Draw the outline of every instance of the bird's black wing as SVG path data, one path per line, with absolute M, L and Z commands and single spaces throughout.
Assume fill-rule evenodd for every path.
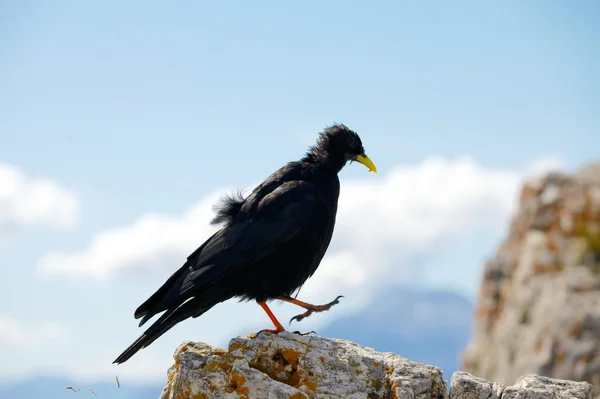
M 235 278 L 235 272 L 241 268 L 249 267 L 292 239 L 306 227 L 308 220 L 314 209 L 315 201 L 314 184 L 302 181 L 290 181 L 282 184 L 258 202 L 252 216 L 223 230 L 221 234 L 215 235 L 199 254 L 197 265 L 192 272 L 187 274 L 180 289 L 180 295 L 198 288 L 213 283 L 221 278 Z
M 253 265 L 290 240 L 305 228 L 315 206 L 316 196 L 314 184 L 304 181 L 288 181 L 278 186 L 270 192 L 248 198 L 247 209 L 230 225 L 220 230 L 189 256 L 186 263 L 150 298 L 136 310 L 136 318 L 144 317 L 140 325 L 159 312 L 178 306 L 191 297 L 201 298 L 204 292 L 214 295 L 216 291 L 207 289 L 226 279 L 235 279 L 238 272 Z

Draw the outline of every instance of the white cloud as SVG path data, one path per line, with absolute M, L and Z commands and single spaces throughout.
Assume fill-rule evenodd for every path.
M 217 193 L 209 196 L 190 208 L 180 216 L 170 216 L 158 214 L 149 214 L 140 217 L 134 224 L 111 229 L 99 233 L 93 237 L 87 249 L 76 253 L 50 253 L 41 260 L 39 267 L 43 273 L 51 274 L 84 275 L 101 278 L 109 277 L 121 273 L 140 270 L 152 271 L 169 269 L 182 262 L 192 249 L 198 246 L 203 237 L 207 237 L 219 227 L 208 225 L 213 216 L 212 207 L 222 193 Z
M 66 377 L 71 377 L 77 380 L 92 380 L 100 378 L 113 378 L 117 374 L 131 381 L 149 380 L 163 378 L 169 359 L 165 357 L 161 358 L 145 352 L 146 361 L 137 363 L 132 367 L 118 369 L 109 360 L 110 356 L 106 359 L 98 355 L 97 347 L 102 340 L 93 340 L 81 335 L 81 331 L 71 331 L 61 324 L 53 321 L 46 321 L 39 323 L 27 323 L 13 317 L 0 315 L 0 359 L 11 359 L 0 364 L 0 381 L 10 381 L 15 379 L 26 378 L 37 373 L 57 375 L 61 374 Z M 102 355 L 111 355 L 105 351 Z M 104 361 L 99 361 L 99 356 Z
M 34 326 L 24 324 L 23 322 L 11 317 L 0 315 L 0 350 L 8 348 L 13 350 L 17 347 L 24 346 L 31 346 L 39 344 L 44 344 L 55 341 L 61 340 L 67 336 L 67 331 L 63 326 L 55 322 L 44 322 Z
M 0 241 L 11 238 L 17 233 L 26 228 L 40 226 L 45 226 L 57 228 L 66 228 L 73 227 L 79 220 L 79 202 L 75 195 L 55 182 L 50 180 L 30 178 L 14 166 L 0 163 Z
M 70 356 L 72 333 L 63 325 L 55 321 L 27 322 L 4 315 L 0 315 L 0 359 L 6 360 L 0 363 L 0 380 L 11 381 L 37 373 L 47 374 L 61 372 L 74 364 L 63 361 Z
M 336 287 L 336 293 L 351 293 L 348 308 L 357 309 L 368 305 L 371 296 L 387 285 L 402 283 L 422 283 L 424 274 L 433 273 L 441 274 L 447 288 L 456 286 L 455 270 L 439 267 L 423 270 L 422 258 L 434 253 L 455 237 L 467 235 L 474 240 L 481 231 L 502 231 L 514 206 L 522 173 L 515 171 L 496 171 L 483 168 L 467 157 L 451 161 L 432 157 L 415 166 L 397 166 L 380 178 L 373 178 L 343 183 L 339 205 L 336 232 L 329 252 L 315 276 L 305 286 L 302 292 L 304 296 L 322 301 L 332 295 L 331 287 Z

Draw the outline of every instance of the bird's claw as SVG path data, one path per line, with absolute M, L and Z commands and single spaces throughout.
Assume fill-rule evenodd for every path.
M 298 331 L 294 331 L 294 334 L 298 334 L 299 335 L 304 336 L 312 334 L 316 334 L 316 332 L 315 331 L 311 331 L 303 333 L 302 333 Z
M 272 329 L 263 329 L 256 333 L 256 337 L 257 336 L 262 333 L 268 333 L 277 334 L 286 330 Z
M 261 330 L 256 333 L 256 337 L 257 337 L 262 333 L 268 333 L 277 334 L 283 331 L 287 331 L 285 330 L 271 329 L 265 329 Z M 305 332 L 303 333 L 297 330 L 298 331 L 293 331 L 293 333 L 298 335 L 305 336 L 312 334 L 316 334 L 317 333 L 313 330 L 314 331 Z
M 291 324 L 295 319 L 298 323 L 299 322 L 305 318 L 310 316 L 312 313 L 312 311 L 311 310 L 307 310 L 307 311 L 301 314 L 294 316 L 290 319 L 289 324 Z
M 308 309 L 303 313 L 295 316 L 290 319 L 289 324 L 291 324 L 295 319 L 298 323 L 299 322 L 305 318 L 309 317 L 313 312 L 320 312 L 327 311 L 333 306 L 339 303 L 339 299 L 345 297 L 342 295 L 340 295 L 337 297 L 332 301 L 324 305 L 316 305 L 312 308 Z

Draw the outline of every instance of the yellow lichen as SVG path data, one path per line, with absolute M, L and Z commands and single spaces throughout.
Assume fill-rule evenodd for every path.
M 310 390 L 316 393 L 317 387 L 316 383 L 311 380 L 307 379 L 303 381 L 303 384 Z
M 229 350 L 232 351 L 242 348 L 242 346 L 239 342 L 235 341 L 232 341 L 229 346 Z
M 396 393 L 396 389 L 401 387 L 401 383 L 400 382 L 396 382 L 391 386 L 390 390 L 390 394 L 389 398 L 392 399 L 398 399 L 398 397 Z
M 293 365 L 293 366 L 298 364 L 299 357 L 301 356 L 301 353 L 295 350 L 291 349 L 285 349 L 281 351 L 281 353 L 283 357 L 288 363 Z
M 231 382 L 230 383 L 230 392 L 235 392 L 242 395 L 248 395 L 250 391 L 249 388 L 244 386 L 246 382 L 246 378 L 242 375 L 235 372 L 232 372 L 230 378 Z
M 228 374 L 231 369 L 231 364 L 227 363 L 224 362 L 220 360 L 214 359 L 206 364 L 203 369 L 204 371 L 209 372 L 219 369 Z
M 288 385 L 295 387 L 296 387 L 299 385 L 300 381 L 300 377 L 296 371 L 296 369 L 293 369 L 287 381 L 286 381 Z
M 191 393 L 189 390 L 183 389 L 182 391 L 175 395 L 173 399 L 188 399 L 191 397 Z M 199 399 L 201 398 L 196 398 Z

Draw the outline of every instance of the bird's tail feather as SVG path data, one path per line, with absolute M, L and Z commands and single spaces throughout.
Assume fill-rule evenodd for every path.
M 197 265 L 199 257 L 203 249 L 219 231 L 217 231 L 188 257 L 185 264 L 172 274 L 162 286 L 134 311 L 134 319 L 142 318 L 139 324 L 140 327 L 156 314 L 169 309 L 174 295 L 177 295 L 186 277 L 190 271 L 191 265 Z
M 147 313 L 140 321 L 138 325 L 138 327 L 140 327 L 144 324 L 150 319 L 155 316 L 155 313 Z
M 116 358 L 112 363 L 120 364 L 125 362 L 140 350 L 148 346 L 157 339 L 178 323 L 190 317 L 197 317 L 209 310 L 213 306 L 221 300 L 216 301 L 212 300 L 207 303 L 199 303 L 195 300 L 191 300 L 176 308 L 169 309 L 158 319 L 135 341 Z

